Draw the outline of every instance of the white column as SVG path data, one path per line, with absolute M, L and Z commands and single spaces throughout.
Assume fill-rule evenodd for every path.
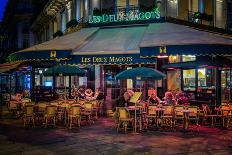
M 100 76 L 100 72 L 101 74 L 100 70 L 100 66 L 99 65 L 95 65 L 95 89 L 100 87 L 100 79 L 101 81 Z
M 204 13 L 205 8 L 204 4 L 204 0 L 199 0 L 198 3 L 198 8 L 200 13 Z
M 76 18 L 78 21 L 81 17 L 81 0 L 76 0 Z
M 61 31 L 64 32 L 66 28 L 66 16 L 65 11 L 64 11 L 61 16 Z
M 88 19 L 89 13 L 89 0 L 84 0 L 84 15 L 85 19 Z
M 69 2 L 68 2 L 66 6 L 67 10 L 67 18 L 68 22 L 67 20 L 68 23 L 72 18 L 72 12 L 71 5 L 72 5 L 71 1 Z

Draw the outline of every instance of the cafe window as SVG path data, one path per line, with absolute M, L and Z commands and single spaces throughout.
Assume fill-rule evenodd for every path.
M 196 87 L 195 81 L 195 77 L 196 79 L 195 74 L 195 69 L 190 69 L 186 70 L 183 70 L 183 86 L 185 91 L 195 91 L 195 85 Z
M 216 77 L 215 69 L 213 68 L 199 68 L 198 71 L 198 87 L 203 87 L 210 88 L 215 86 L 215 75 Z
M 196 61 L 196 56 L 190 55 L 182 55 L 182 60 L 183 62 Z
M 222 103 L 227 102 L 231 100 L 232 100 L 232 96 L 231 92 L 232 92 L 231 90 L 232 86 L 232 70 L 222 70 L 221 73 L 221 95 Z

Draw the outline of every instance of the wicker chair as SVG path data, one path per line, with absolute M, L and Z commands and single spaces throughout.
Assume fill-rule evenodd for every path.
M 35 116 L 34 109 L 34 105 L 25 105 L 24 107 L 24 111 L 23 116 L 24 128 L 26 125 L 28 121 L 29 124 L 32 120 L 33 127 L 35 127 Z
M 177 125 L 178 121 L 181 121 L 183 124 L 184 120 L 184 113 L 179 110 L 184 110 L 184 106 L 180 105 L 176 105 L 178 106 L 174 106 L 174 127 Z
M 145 128 L 147 128 L 150 123 L 150 122 L 155 121 L 157 127 L 158 123 L 157 121 L 156 117 L 157 119 L 157 114 L 155 110 L 157 107 L 156 105 L 152 105 L 148 106 L 148 108 L 146 118 Z
M 93 110 L 93 106 L 91 102 L 86 102 L 84 105 L 84 110 L 82 114 L 83 117 L 81 117 L 91 124 L 91 123 L 95 123 L 94 122 L 92 118 Z
M 56 125 L 56 113 L 57 107 L 55 106 L 50 106 L 52 105 L 46 107 L 46 112 L 44 116 L 44 124 L 46 129 L 48 125 L 48 120 L 51 122 L 52 121 L 54 122 L 51 124 L 51 123 L 49 124 L 52 125 L 55 127 Z
M 124 107 L 118 107 L 118 119 L 117 132 L 119 131 L 121 124 L 122 126 L 123 127 L 125 132 L 127 132 L 129 122 L 130 123 L 132 123 L 132 127 L 134 127 L 133 122 L 134 124 L 133 118 L 130 117 L 130 114 L 128 110 Z
M 69 110 L 68 117 L 68 123 L 70 130 L 72 128 L 73 120 L 76 119 L 78 127 L 80 127 L 81 119 L 81 110 L 80 106 L 74 105 L 76 106 L 71 106 Z
M 221 117 L 221 115 L 217 114 L 212 114 L 212 112 L 209 107 L 208 105 L 204 104 L 202 104 L 202 107 L 204 114 L 202 122 L 203 126 L 207 120 L 210 119 L 211 120 L 211 124 L 213 128 L 215 125 L 216 119 Z
M 174 119 L 173 115 L 174 116 L 173 106 L 171 105 L 166 105 L 162 107 L 165 109 L 162 116 L 161 117 L 161 127 L 169 127 L 173 128 L 174 122 L 173 117 Z
M 196 126 L 196 127 L 198 131 L 199 123 L 199 107 L 195 106 L 189 106 L 187 109 L 192 111 L 188 114 L 188 118 L 189 122 L 194 122 Z

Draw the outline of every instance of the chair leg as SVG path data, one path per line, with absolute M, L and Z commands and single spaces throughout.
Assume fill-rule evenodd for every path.
M 53 124 L 55 128 L 56 126 L 56 117 L 53 117 Z
M 32 119 L 33 126 L 35 129 L 35 121 L 33 116 Z
M 127 132 L 127 122 L 124 122 L 124 128 L 126 134 Z
M 120 122 L 120 120 L 117 125 L 117 132 L 119 132 Z
M 78 127 L 80 127 L 81 119 L 81 118 L 76 119 L 78 120 Z
M 24 128 L 26 125 L 26 118 L 24 117 L 23 119 L 24 123 Z
M 45 128 L 47 128 L 48 120 L 47 116 L 45 119 Z
M 72 128 L 72 124 L 73 118 L 70 118 L 70 123 L 69 121 L 70 124 L 70 128 L 69 126 L 70 130 Z

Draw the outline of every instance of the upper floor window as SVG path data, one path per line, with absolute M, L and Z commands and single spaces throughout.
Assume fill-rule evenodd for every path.
M 185 62 L 192 61 L 196 61 L 196 56 L 192 55 L 183 55 L 182 57 L 182 61 Z

